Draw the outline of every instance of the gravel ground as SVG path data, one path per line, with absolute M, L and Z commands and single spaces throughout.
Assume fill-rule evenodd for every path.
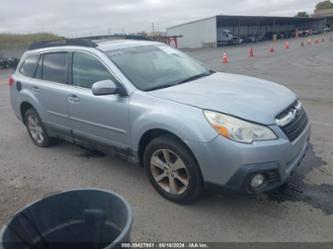
M 182 206 L 166 201 L 155 192 L 146 178 L 142 169 L 118 158 L 89 152 L 79 147 L 63 142 L 51 148 L 43 149 L 33 145 L 24 127 L 16 118 L 10 107 L 7 80 L 10 71 L 0 71 L 0 227 L 17 210 L 27 204 L 52 192 L 81 187 L 92 187 L 105 188 L 117 192 L 127 198 L 133 208 L 135 221 L 132 232 L 132 241 L 232 241 L 251 242 L 262 241 L 268 242 L 285 241 L 293 242 L 300 241 L 332 241 L 333 227 L 333 92 L 333 42 L 328 41 L 330 34 L 326 34 L 324 43 L 301 47 L 301 39 L 289 40 L 290 49 L 284 49 L 284 41 L 279 41 L 274 44 L 276 53 L 269 53 L 270 42 L 261 43 L 253 45 L 255 58 L 248 58 L 248 46 L 193 50 L 187 52 L 217 70 L 254 76 L 281 83 L 296 92 L 304 104 L 312 124 L 312 145 L 301 167 L 290 180 L 288 185 L 273 193 L 254 196 L 220 195 L 207 192 L 199 201 L 192 205 Z M 229 54 L 230 64 L 220 64 L 224 50 Z

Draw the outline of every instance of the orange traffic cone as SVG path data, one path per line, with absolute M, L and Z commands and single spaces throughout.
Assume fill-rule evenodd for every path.
M 249 51 L 249 57 L 254 57 L 254 51 L 252 47 L 251 47 Z
M 301 47 L 304 47 L 304 42 L 302 40 L 301 45 Z
M 275 52 L 273 44 L 272 44 L 269 50 L 269 52 L 273 53 L 274 52 Z
M 289 46 L 289 42 L 287 40 L 285 44 L 285 49 L 289 49 L 290 47 Z
M 229 61 L 228 56 L 226 52 L 224 52 L 223 56 L 222 63 L 227 64 Z
M 319 44 L 319 39 L 316 39 L 315 42 L 315 44 Z
M 313 44 L 312 43 L 311 38 L 308 38 L 307 43 L 309 45 Z

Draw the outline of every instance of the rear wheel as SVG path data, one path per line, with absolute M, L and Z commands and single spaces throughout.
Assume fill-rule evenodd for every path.
M 34 144 L 40 147 L 47 147 L 53 144 L 55 140 L 54 139 L 49 137 L 38 114 L 35 110 L 31 108 L 26 111 L 24 116 L 25 118 L 25 123 L 29 134 Z
M 161 136 L 151 141 L 147 146 L 144 153 L 144 165 L 149 179 L 156 190 L 164 197 L 174 202 L 183 203 L 188 203 L 194 201 L 202 192 L 203 186 L 199 167 L 194 157 L 187 147 L 180 141 L 170 136 Z

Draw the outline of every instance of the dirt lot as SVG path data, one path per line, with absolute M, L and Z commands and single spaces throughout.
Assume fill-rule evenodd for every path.
M 291 179 L 286 187 L 274 193 L 251 196 L 220 195 L 208 192 L 197 203 L 187 206 L 176 205 L 163 199 L 153 190 L 145 176 L 143 170 L 117 158 L 92 153 L 68 143 L 61 143 L 49 149 L 38 148 L 32 144 L 24 127 L 17 119 L 11 109 L 9 101 L 9 93 L 7 84 L 8 70 L 0 73 L 0 227 L 18 209 L 26 204 L 51 192 L 80 187 L 97 187 L 109 189 L 119 193 L 128 199 L 133 208 L 135 221 L 132 233 L 132 241 L 309 241 L 332 241 L 333 225 L 333 42 L 328 41 L 329 33 L 324 43 L 301 47 L 301 39 L 289 41 L 291 49 L 284 49 L 284 41 L 278 41 L 275 45 L 276 53 L 268 53 L 270 43 L 262 43 L 254 45 L 255 58 L 248 58 L 248 46 L 189 51 L 190 54 L 217 70 L 255 76 L 280 83 L 295 91 L 303 102 L 309 115 L 312 125 L 311 147 L 302 165 Z M 220 64 L 224 50 L 229 54 L 230 64 Z

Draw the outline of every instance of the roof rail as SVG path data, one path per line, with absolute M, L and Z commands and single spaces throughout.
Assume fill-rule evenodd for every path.
M 92 47 L 97 47 L 98 45 L 92 41 L 88 39 L 82 39 L 76 38 L 74 39 L 64 39 L 60 40 L 42 41 L 33 43 L 29 46 L 28 50 L 31 50 L 43 48 L 61 46 L 73 46 Z
M 103 40 L 111 40 L 120 39 L 137 40 L 152 40 L 148 38 L 140 35 L 134 35 L 118 34 L 114 34 L 112 35 L 105 35 L 93 36 L 83 37 L 80 39 L 86 39 L 94 41 Z

